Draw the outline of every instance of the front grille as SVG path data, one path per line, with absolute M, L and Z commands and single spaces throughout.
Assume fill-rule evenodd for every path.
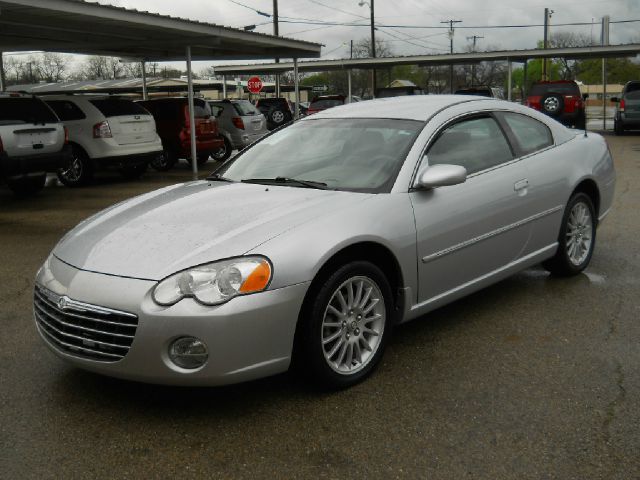
M 138 323 L 137 315 L 76 301 L 56 294 L 46 289 L 36 285 L 34 292 L 34 310 L 36 322 L 44 336 L 50 343 L 58 349 L 78 357 L 107 362 L 115 362 L 125 357 L 133 341 Z

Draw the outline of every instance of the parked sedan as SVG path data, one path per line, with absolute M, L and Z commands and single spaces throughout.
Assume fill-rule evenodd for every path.
M 612 157 L 602 136 L 574 132 L 535 110 L 495 99 L 447 95 L 376 100 L 337 107 L 305 118 L 258 141 L 224 165 L 207 180 L 166 187 L 119 204 L 83 222 L 60 241 L 37 274 L 34 301 L 36 329 L 53 352 L 75 366 L 108 375 L 147 382 L 188 385 L 220 385 L 284 372 L 294 362 L 309 376 L 330 387 L 350 386 L 368 376 L 379 362 L 396 324 L 408 321 L 540 262 L 555 276 L 577 275 L 588 266 L 595 247 L 596 228 L 611 208 L 615 179 Z

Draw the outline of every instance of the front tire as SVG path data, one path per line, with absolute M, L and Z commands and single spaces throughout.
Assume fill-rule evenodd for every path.
M 311 374 L 315 381 L 328 388 L 344 388 L 354 385 L 369 376 L 380 361 L 393 328 L 393 298 L 391 288 L 383 272 L 377 266 L 365 261 L 353 261 L 337 269 L 312 293 L 301 314 L 300 334 L 296 341 L 297 361 L 306 373 Z
M 590 197 L 584 193 L 578 192 L 571 197 L 565 210 L 558 240 L 558 248 L 555 256 L 543 263 L 543 267 L 556 276 L 571 276 L 579 274 L 589 265 L 595 245 L 596 235 L 596 217 L 594 207 Z
M 165 149 L 161 155 L 159 155 L 150 162 L 151 167 L 158 171 L 162 172 L 170 170 L 177 163 L 178 159 L 177 153 L 174 151 Z
M 624 135 L 625 131 L 620 121 L 616 120 L 614 120 L 614 133 L 619 136 Z

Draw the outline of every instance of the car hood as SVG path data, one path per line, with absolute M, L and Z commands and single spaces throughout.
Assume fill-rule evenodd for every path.
M 159 280 L 182 269 L 220 259 L 242 255 L 263 243 L 297 226 L 342 209 L 352 203 L 364 201 L 369 195 L 365 194 L 280 186 L 199 181 L 167 187 L 120 203 L 89 218 L 70 231 L 56 246 L 53 253 L 60 260 L 79 269 L 112 275 L 151 280 Z

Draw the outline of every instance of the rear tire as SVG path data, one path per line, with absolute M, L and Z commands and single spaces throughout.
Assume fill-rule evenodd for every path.
M 558 249 L 553 257 L 542 264 L 553 276 L 571 276 L 579 274 L 589 265 L 595 245 L 597 220 L 593 203 L 590 197 L 584 193 L 578 192 L 571 197 L 565 210 L 558 239 Z
M 214 160 L 219 161 L 224 161 L 228 159 L 231 155 L 232 151 L 232 146 L 229 140 L 225 137 L 223 137 L 224 142 L 224 146 L 219 149 L 211 155 Z
M 31 196 L 37 193 L 44 188 L 47 176 L 46 173 L 41 175 L 29 177 L 24 177 L 17 179 L 7 181 L 8 186 L 16 196 L 26 197 L 27 196 Z
M 83 149 L 77 145 L 72 145 L 72 153 L 70 161 L 66 166 L 59 169 L 57 173 L 58 179 L 65 185 L 69 187 L 79 187 L 87 184 L 93 176 L 94 170 L 92 161 Z
M 614 133 L 619 136 L 624 135 L 625 131 L 624 128 L 619 121 L 615 120 L 614 121 Z
M 352 261 L 334 271 L 311 292 L 301 312 L 295 348 L 295 362 L 298 372 L 311 376 L 318 383 L 327 388 L 345 388 L 360 382 L 373 372 L 381 358 L 393 328 L 393 296 L 388 280 L 378 267 L 367 261 Z

